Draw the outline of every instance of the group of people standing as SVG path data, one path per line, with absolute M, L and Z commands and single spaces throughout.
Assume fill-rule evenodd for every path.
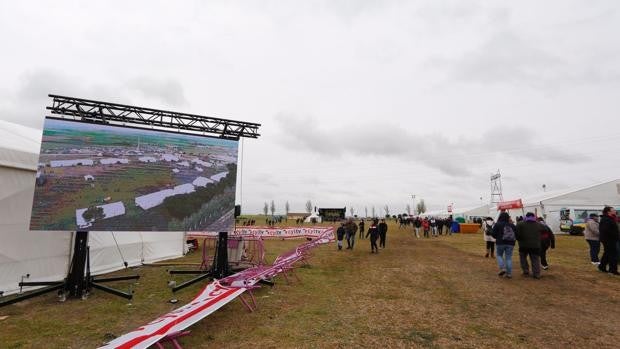
M 615 209 L 607 205 L 603 210 L 599 223 L 599 217 L 595 214 L 590 214 L 584 232 L 584 236 L 589 246 L 591 263 L 597 266 L 601 272 L 607 272 L 614 275 L 620 275 L 618 271 L 618 260 L 620 257 L 620 243 L 617 213 Z M 600 247 L 602 243 L 603 247 L 603 254 L 599 261 Z
M 546 256 L 548 248 L 555 249 L 555 238 L 551 229 L 547 226 L 542 217 L 537 217 L 533 212 L 528 212 L 523 220 L 519 222 L 515 225 L 507 212 L 501 212 L 496 223 L 492 225 L 492 220 L 485 221 L 485 238 L 487 249 L 486 257 L 490 256 L 493 257 L 494 247 L 496 248 L 496 257 L 499 270 L 498 275 L 501 277 L 512 278 L 512 258 L 514 247 L 518 242 L 520 265 L 524 276 L 532 276 L 536 279 L 541 278 L 541 267 L 545 270 L 549 268 Z
M 370 238 L 371 249 L 371 253 L 378 253 L 378 247 L 385 248 L 388 226 L 384 219 L 380 219 L 376 218 L 372 220 L 367 232 L 364 235 L 365 223 L 363 219 L 357 225 L 352 218 L 342 223 L 336 232 L 338 250 L 342 250 L 343 246 L 343 241 L 346 237 L 347 246 L 346 249 L 354 249 L 356 233 L 359 229 L 359 239 Z M 379 240 L 379 245 L 377 245 L 377 240 Z
M 429 238 L 431 236 L 436 237 L 443 234 L 445 232 L 446 235 L 451 235 L 452 216 L 444 219 L 432 217 L 427 217 L 423 218 L 417 217 L 412 221 L 416 238 L 420 238 L 420 230 L 422 230 L 425 238 Z

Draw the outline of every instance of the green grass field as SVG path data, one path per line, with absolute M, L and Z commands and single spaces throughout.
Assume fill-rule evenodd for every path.
M 582 237 L 558 236 L 556 249 L 549 252 L 550 268 L 540 280 L 520 277 L 517 255 L 513 259 L 515 269 L 513 280 L 498 278 L 495 261 L 484 257 L 484 243 L 480 234 L 445 236 L 433 239 L 415 239 L 410 230 L 401 230 L 391 222 L 386 247 L 378 255 L 371 254 L 368 240 L 358 240 L 354 250 L 337 251 L 334 243 L 314 249 L 309 266 L 298 268 L 296 273 L 300 279 L 289 284 L 277 277 L 274 288 L 264 287 L 256 291 L 258 310 L 250 314 L 237 299 L 192 327 L 192 335 L 181 340 L 184 348 L 245 348 L 253 346 L 260 348 L 322 347 L 327 348 L 379 348 L 495 348 L 500 347 L 533 348 L 616 348 L 620 339 L 618 317 L 620 309 L 620 278 L 600 273 L 588 261 L 586 244 Z M 180 301 L 176 306 L 167 302 L 173 296 L 165 284 L 170 279 L 164 267 L 141 267 L 134 270 L 142 276 L 131 304 L 122 299 L 95 290 L 88 300 L 71 300 L 60 304 L 52 294 L 0 309 L 0 348 L 78 348 L 97 347 L 105 341 L 132 330 L 189 301 L 202 285 L 194 285 L 175 294 Z M 268 240 L 266 246 L 269 263 L 279 254 L 300 244 L 304 240 Z M 192 253 L 178 262 L 199 262 L 200 253 Z M 123 276 L 130 271 L 115 272 Z

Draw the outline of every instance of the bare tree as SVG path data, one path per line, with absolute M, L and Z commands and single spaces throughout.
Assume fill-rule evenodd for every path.
M 388 217 L 389 217 L 389 208 L 387 204 L 386 204 L 383 209 L 384 209 L 385 213 L 385 216 Z
M 270 206 L 271 215 L 273 216 L 275 212 L 275 204 L 273 200 L 272 199 Z
M 306 203 L 306 212 L 310 214 L 311 212 L 312 214 L 312 208 L 313 206 L 311 200 L 308 200 Z
M 286 220 L 288 220 L 288 215 L 290 211 L 290 206 L 288 201 L 286 201 L 285 206 Z
M 267 216 L 268 212 L 268 205 L 266 201 L 264 204 L 263 211 L 265 216 Z
M 411 216 L 411 207 L 408 203 L 406 206 L 406 210 L 408 215 Z
M 365 217 L 368 217 L 368 208 L 367 207 L 363 208 L 365 209 Z
M 354 216 L 355 213 L 355 209 L 351 206 L 350 208 L 351 216 Z
M 373 205 L 371 209 L 372 217 L 375 218 L 376 216 L 375 208 Z
M 420 203 L 419 201 L 416 206 L 416 210 L 418 214 L 422 214 L 426 212 L 426 208 L 425 204 L 424 199 L 420 199 Z

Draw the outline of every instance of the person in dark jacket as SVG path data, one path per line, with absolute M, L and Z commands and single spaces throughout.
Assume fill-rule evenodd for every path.
M 342 250 L 344 236 L 345 234 L 344 222 L 343 224 L 342 222 L 340 228 L 339 226 L 336 233 L 337 235 L 337 242 L 338 250 Z
M 345 233 L 347 241 L 348 246 L 347 249 L 352 249 L 354 248 L 355 240 L 357 229 L 358 229 L 357 224 L 354 223 L 352 219 L 349 219 L 345 224 Z
M 386 232 L 387 234 L 388 227 L 384 219 L 381 219 L 381 221 L 378 226 L 379 236 L 380 241 L 379 244 L 380 247 L 385 248 L 386 236 Z
M 548 248 L 555 249 L 555 238 L 553 233 L 550 227 L 546 223 L 542 217 L 538 217 L 538 222 L 542 225 L 541 238 L 541 255 L 540 253 L 542 269 L 547 270 L 549 266 L 547 260 L 546 255 Z
M 365 224 L 364 219 L 360 219 L 362 220 L 359 223 L 359 231 L 360 233 L 359 238 L 362 239 L 364 238 Z
M 416 238 L 420 238 L 420 236 L 419 231 L 420 233 L 420 227 L 422 226 L 422 222 L 420 218 L 418 217 L 416 217 L 413 223 L 415 231 Z
M 599 225 L 600 241 L 603 246 L 604 250 L 603 254 L 600 260 L 599 270 L 603 272 L 608 272 L 614 275 L 619 275 L 617 266 L 618 260 L 617 242 L 619 241 L 619 230 L 617 222 L 616 210 L 612 207 L 606 206 L 603 210 Z M 610 269 L 606 269 L 608 265 Z
M 516 228 L 514 224 L 510 222 L 510 215 L 506 212 L 501 212 L 496 223 L 493 227 L 492 235 L 496 240 L 496 257 L 499 269 L 498 275 L 508 278 L 512 278 L 512 256 L 515 243 L 515 234 Z
M 377 225 L 378 225 L 378 219 L 374 219 L 374 220 L 368 230 L 366 237 L 370 236 L 371 252 L 372 253 L 378 253 L 378 248 L 377 243 L 376 243 L 379 236 L 379 233 Z
M 521 268 L 524 276 L 530 276 L 530 269 L 527 258 L 528 256 L 532 265 L 532 271 L 533 277 L 537 279 L 540 278 L 540 264 L 541 242 L 541 232 L 544 228 L 537 220 L 535 214 L 531 212 L 528 212 L 523 221 L 519 222 L 516 227 L 516 239 L 519 243 L 519 252 Z

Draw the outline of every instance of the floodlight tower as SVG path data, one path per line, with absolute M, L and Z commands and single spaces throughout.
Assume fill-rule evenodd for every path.
M 493 205 L 503 201 L 502 186 L 501 179 L 501 175 L 499 169 L 498 169 L 497 173 L 490 176 L 491 190 L 490 203 Z

